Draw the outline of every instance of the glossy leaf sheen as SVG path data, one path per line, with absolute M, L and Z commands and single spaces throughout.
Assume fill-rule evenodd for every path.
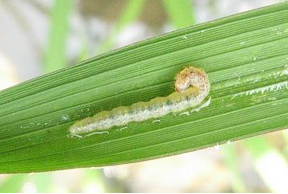
M 287 89 L 288 41 L 288 2 L 256 10 L 172 32 L 84 61 L 74 67 L 63 69 L 21 84 L 0 93 L 0 173 L 43 171 L 83 167 L 102 166 L 146 160 L 190 151 L 255 135 L 286 128 L 288 124 L 288 93 Z M 189 63 L 203 69 L 208 73 L 211 84 L 211 104 L 207 107 L 188 116 L 171 114 L 161 118 L 159 122 L 148 121 L 141 123 L 130 123 L 127 128 L 121 131 L 118 127 L 109 130 L 110 134 L 94 135 L 83 138 L 68 138 L 68 128 L 76 121 L 95 114 L 103 110 L 108 110 L 121 105 L 127 106 L 140 101 L 147 101 L 158 96 L 166 96 L 173 92 L 173 81 L 175 74 Z

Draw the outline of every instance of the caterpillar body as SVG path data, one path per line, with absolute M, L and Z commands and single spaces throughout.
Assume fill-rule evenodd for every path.
M 115 108 L 109 111 L 103 111 L 91 117 L 89 117 L 77 122 L 70 127 L 69 131 L 72 136 L 81 136 L 81 134 L 90 133 L 95 132 L 95 133 L 103 131 L 116 126 L 124 126 L 131 122 L 141 122 L 149 119 L 158 118 L 168 114 L 183 111 L 189 108 L 199 105 L 205 98 L 209 93 L 210 89 L 210 85 L 208 77 L 206 73 L 201 69 L 195 68 L 191 66 L 184 68 L 181 72 L 176 75 L 175 82 L 175 92 L 166 97 L 157 97 L 153 99 L 148 102 L 139 102 L 135 103 L 130 106 L 123 106 Z

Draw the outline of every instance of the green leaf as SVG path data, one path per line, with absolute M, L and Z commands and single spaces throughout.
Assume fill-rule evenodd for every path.
M 231 145 L 230 143 L 225 144 L 227 145 L 221 146 L 221 149 L 224 157 L 223 158 L 224 162 L 230 173 L 231 179 L 230 178 L 231 188 L 234 193 L 243 193 L 247 190 L 243 181 L 242 180 L 240 169 L 239 159 L 237 151 L 235 147 L 235 145 Z
M 51 19 L 49 35 L 48 42 L 48 46 L 47 51 L 45 56 L 44 71 L 46 72 L 50 72 L 56 70 L 57 70 L 66 66 L 66 58 L 65 54 L 66 48 L 66 43 L 67 37 L 69 30 L 69 20 L 68 20 L 73 7 L 73 1 L 58 0 L 54 0 L 54 4 L 51 13 Z
M 13 175 L 9 177 L 6 177 L 3 181 L 1 180 L 0 188 L 0 192 L 3 193 L 17 193 L 21 192 L 21 190 L 24 185 L 26 178 L 26 176 L 21 174 L 22 175 Z
M 186 27 L 195 23 L 194 18 L 193 12 L 192 5 L 190 0 L 177 0 L 179 1 L 171 0 L 163 0 L 163 2 L 166 8 L 170 19 L 172 24 L 177 28 L 179 28 Z
M 0 92 L 0 173 L 44 171 L 73 168 L 111 165 L 152 159 L 199 149 L 264 133 L 287 128 L 288 96 L 287 70 L 288 58 L 288 2 L 279 4 L 179 30 L 86 60 L 73 67 L 54 72 Z M 122 131 L 117 128 L 109 129 L 109 134 L 95 135 L 82 138 L 69 138 L 68 128 L 76 121 L 99 112 L 123 105 L 128 106 L 136 102 L 149 100 L 158 96 L 166 96 L 173 92 L 173 81 L 175 74 L 189 63 L 203 69 L 208 73 L 211 86 L 210 98 L 211 102 L 209 106 L 188 116 L 171 114 L 160 118 L 160 122 L 147 121 L 140 123 L 131 123 Z
M 250 153 L 253 158 L 253 162 L 256 169 L 262 179 L 266 184 L 269 189 L 273 192 L 288 192 L 287 186 L 288 174 L 288 163 L 284 155 L 269 144 L 266 139 L 259 137 L 251 138 L 244 141 L 244 143 L 251 153 Z

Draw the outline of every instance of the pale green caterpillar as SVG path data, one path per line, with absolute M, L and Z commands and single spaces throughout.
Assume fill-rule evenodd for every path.
M 106 130 L 116 126 L 124 126 L 131 122 L 141 122 L 149 119 L 161 117 L 170 113 L 180 112 L 192 107 L 199 105 L 205 98 L 209 93 L 210 89 L 210 85 L 209 80 L 207 74 L 202 70 L 191 66 L 185 68 L 179 73 L 177 75 L 175 79 L 175 92 L 166 97 L 157 97 L 153 99 L 148 102 L 139 102 L 135 103 L 130 106 L 123 106 L 115 108 L 109 111 L 103 111 L 91 117 L 89 117 L 75 123 L 69 130 L 72 136 L 81 136 L 81 134 L 92 133 L 104 133 L 103 129 Z

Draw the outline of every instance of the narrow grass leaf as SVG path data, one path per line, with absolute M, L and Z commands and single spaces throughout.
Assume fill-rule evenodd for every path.
M 171 0 L 163 0 L 163 2 L 165 6 L 171 22 L 174 26 L 176 28 L 180 28 L 189 26 L 195 23 L 194 12 L 192 8 L 192 2 L 189 0 L 177 0 L 179 1 Z
M 175 31 L 86 60 L 73 67 L 60 70 L 18 85 L 0 92 L 0 173 L 6 173 L 45 171 L 73 168 L 112 165 L 147 160 L 191 151 L 256 135 L 287 128 L 288 96 L 288 43 L 288 2 L 251 11 Z M 174 91 L 173 82 L 175 74 L 182 70 L 188 63 L 205 70 L 208 74 L 211 85 L 209 106 L 189 115 L 171 114 L 160 118 L 160 122 L 147 121 L 140 123 L 129 123 L 126 129 L 113 128 L 109 130 L 109 134 L 95 135 L 82 138 L 69 138 L 68 128 L 77 121 L 105 110 L 120 106 L 128 106 L 136 102 L 149 100 L 158 96 L 166 96 Z
M 54 4 L 51 11 L 51 17 L 49 33 L 48 44 L 47 50 L 45 54 L 44 68 L 44 72 L 50 72 L 56 70 L 57 70 L 66 66 L 66 46 L 67 38 L 69 30 L 69 23 L 70 25 L 69 18 L 70 14 L 73 7 L 73 1 L 54 0 Z

